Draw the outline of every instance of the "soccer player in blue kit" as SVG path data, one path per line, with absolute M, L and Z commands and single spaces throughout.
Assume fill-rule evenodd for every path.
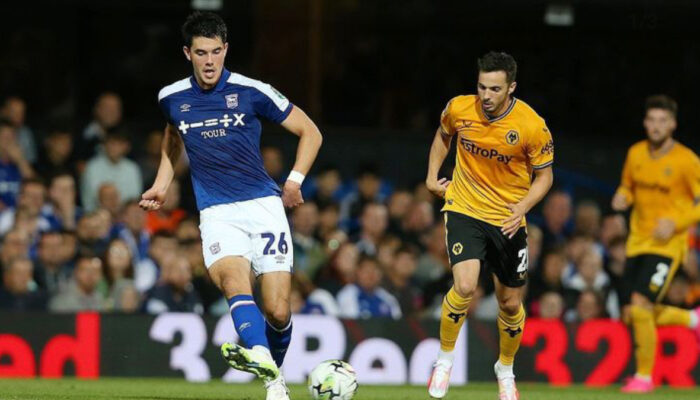
M 148 211 L 161 208 L 174 173 L 173 167 L 185 147 L 189 159 L 193 185 L 201 221 L 200 225 L 204 257 L 210 277 L 227 298 L 236 331 L 245 346 L 226 342 L 221 348 L 222 354 L 232 368 L 255 374 L 264 380 L 268 400 L 289 399 L 288 389 L 279 370 L 291 339 L 292 326 L 290 308 L 291 273 L 293 256 L 290 230 L 284 208 L 297 206 L 303 202 L 300 187 L 320 148 L 322 137 L 317 127 L 306 114 L 269 85 L 224 69 L 224 60 L 228 49 L 226 24 L 217 14 L 196 12 L 189 16 L 183 26 L 184 54 L 193 65 L 193 75 L 163 88 L 158 95 L 159 104 L 167 120 L 159 169 L 152 187 L 143 193 L 140 206 Z M 260 152 L 261 118 L 277 123 L 300 138 L 294 167 L 281 190 L 265 171 Z M 259 282 L 262 302 L 259 309 L 252 295 L 251 268 Z

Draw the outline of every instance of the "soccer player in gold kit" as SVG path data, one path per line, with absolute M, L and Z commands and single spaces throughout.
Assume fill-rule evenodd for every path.
M 694 329 L 700 340 L 700 328 L 698 324 L 700 308 L 691 311 L 660 304 L 688 248 L 688 228 L 700 221 L 700 161 L 693 151 L 674 140 L 672 135 L 676 127 L 677 103 L 668 96 L 658 95 L 647 98 L 644 122 L 647 138 L 632 145 L 628 152 L 622 174 L 622 181 L 612 201 L 612 207 L 618 211 L 624 211 L 631 207 L 630 232 L 626 247 L 627 260 L 623 282 L 627 285 L 622 302 L 629 305 L 629 313 L 635 341 L 636 374 L 621 388 L 625 392 L 649 392 L 653 390 L 652 375 L 657 341 L 656 326 L 669 325 L 682 325 Z
M 514 380 L 513 361 L 521 341 L 525 320 L 525 312 L 521 301 L 527 277 L 528 256 L 525 214 L 546 195 L 553 182 L 552 166 L 554 149 L 551 135 L 543 119 L 528 105 L 513 96 L 517 66 L 513 57 L 505 53 L 491 52 L 478 60 L 478 95 L 457 96 L 447 104 L 431 147 L 426 185 L 431 192 L 445 199 L 444 207 L 449 257 L 455 283 L 443 299 L 440 329 L 440 350 L 430 378 L 428 391 L 432 398 L 443 398 L 447 393 L 456 339 L 466 317 L 472 297 L 478 283 L 481 264 L 485 264 L 493 275 L 500 309 L 498 323 L 500 342 L 500 356 L 495 365 L 500 400 L 517 400 L 519 396 Z M 455 137 L 457 142 L 457 161 L 452 180 L 438 179 L 438 173 Z

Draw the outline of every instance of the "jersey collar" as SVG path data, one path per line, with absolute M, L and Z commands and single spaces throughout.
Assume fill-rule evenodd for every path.
M 211 89 L 205 90 L 200 87 L 195 78 L 194 75 L 190 77 L 190 81 L 192 85 L 193 90 L 198 94 L 207 94 L 219 91 L 224 88 L 229 77 L 230 73 L 225 67 L 222 71 L 220 78 L 216 85 Z
M 486 113 L 481 103 L 479 107 L 483 116 L 486 118 L 489 123 L 492 123 L 500 120 L 504 118 L 511 112 L 515 105 L 517 101 L 517 99 L 513 96 L 510 104 L 506 110 L 502 113 L 500 115 L 493 117 L 491 117 Z

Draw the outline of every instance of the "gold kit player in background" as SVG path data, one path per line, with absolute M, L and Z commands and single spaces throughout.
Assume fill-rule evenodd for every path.
M 446 200 L 444 205 L 448 252 L 455 283 L 443 299 L 440 329 L 440 350 L 428 384 L 430 397 L 443 398 L 447 393 L 456 340 L 466 317 L 472 297 L 478 283 L 481 263 L 493 274 L 499 306 L 498 326 L 500 339 L 500 355 L 494 369 L 498 380 L 500 400 L 517 400 L 519 396 L 514 380 L 513 367 L 514 357 L 520 345 L 525 322 L 525 313 L 522 303 L 523 287 L 527 280 L 528 256 L 525 214 L 546 195 L 553 182 L 552 166 L 554 149 L 551 135 L 543 119 L 528 105 L 513 96 L 517 66 L 513 57 L 505 53 L 491 52 L 478 60 L 478 95 L 457 96 L 447 104 L 431 147 L 426 185 L 430 191 Z M 457 161 L 451 182 L 444 178 L 438 179 L 438 173 L 455 137 L 457 144 Z
M 691 311 L 660 304 L 688 249 L 688 228 L 700 221 L 700 161 L 693 151 L 674 140 L 671 136 L 676 128 L 677 103 L 667 96 L 659 95 L 647 98 L 644 125 L 648 138 L 636 143 L 629 149 L 622 173 L 622 181 L 612 201 L 612 207 L 617 211 L 626 211 L 631 205 L 630 234 L 626 244 L 627 260 L 623 282 L 626 286 L 622 304 L 629 304 L 628 314 L 631 321 L 635 345 L 636 373 L 622 388 L 623 392 L 649 392 L 653 390 L 652 375 L 657 343 L 656 326 L 671 325 L 682 325 L 694 329 L 700 340 L 700 328 L 698 324 L 700 308 Z

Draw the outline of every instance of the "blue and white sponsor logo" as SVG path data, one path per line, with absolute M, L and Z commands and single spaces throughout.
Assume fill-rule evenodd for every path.
M 180 112 L 185 113 L 183 112 L 188 112 L 190 111 L 191 105 L 186 103 L 180 106 Z

